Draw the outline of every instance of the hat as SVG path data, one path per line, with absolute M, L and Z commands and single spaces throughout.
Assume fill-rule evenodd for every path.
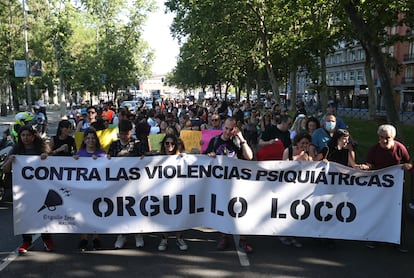
M 86 108 L 82 108 L 81 110 L 81 114 L 84 115 L 88 114 L 87 113 L 87 109 Z

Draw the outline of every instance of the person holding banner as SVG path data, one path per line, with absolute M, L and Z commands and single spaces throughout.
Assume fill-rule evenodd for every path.
M 308 133 L 304 132 L 298 132 L 293 139 L 292 145 L 285 149 L 283 153 L 283 160 L 307 161 L 313 161 L 312 156 L 309 155 L 308 148 L 310 144 L 312 138 Z M 300 242 L 294 237 L 279 237 L 282 244 L 287 245 L 292 245 L 298 248 L 300 248 L 304 245 Z M 300 119 L 300 116 L 297 117 Z
M 229 157 L 233 157 L 241 159 L 249 160 L 253 160 L 253 151 L 247 143 L 241 131 L 237 126 L 236 118 L 232 117 L 228 117 L 224 122 L 222 127 L 223 131 L 220 135 L 213 137 L 210 141 L 205 153 L 206 154 L 211 157 L 215 157 L 217 155 L 226 155 Z M 226 250 L 229 246 L 229 235 L 225 234 L 222 234 L 217 246 L 217 250 Z M 245 237 L 240 237 L 239 243 L 239 247 L 247 253 L 253 252 L 253 248 L 249 243 L 248 245 Z
M 119 134 L 118 132 L 119 139 L 111 143 L 108 153 L 108 160 L 112 157 L 143 157 L 147 150 L 145 144 L 139 140 L 132 137 L 132 130 L 133 126 L 131 121 L 125 119 L 121 119 L 118 124 Z M 117 249 L 123 248 L 126 242 L 126 235 L 120 234 L 118 236 L 114 246 Z M 137 248 L 141 248 L 144 247 L 144 237 L 140 234 L 135 234 L 135 243 Z
M 160 154 L 165 155 L 180 155 L 185 149 L 182 141 L 176 136 L 172 134 L 166 134 L 166 135 L 161 142 Z M 189 248 L 182 236 L 182 231 L 175 231 L 176 239 L 176 245 L 181 251 L 185 251 Z M 163 251 L 167 250 L 168 246 L 168 234 L 163 232 L 162 238 L 158 246 L 158 251 Z
M 98 157 L 106 157 L 106 153 L 101 147 L 99 139 L 95 130 L 89 127 L 84 133 L 84 137 L 80 148 L 78 152 L 74 155 L 74 159 L 79 159 L 79 157 L 91 157 L 96 160 Z M 88 234 L 81 234 L 81 240 L 79 244 L 79 249 L 84 252 L 88 246 Z M 98 234 L 93 234 L 93 249 L 96 250 L 101 248 L 101 243 Z
M 395 140 L 396 133 L 396 129 L 393 125 L 385 124 L 378 127 L 377 134 L 379 138 L 378 142 L 368 150 L 365 169 L 374 170 L 385 168 L 394 165 L 402 165 L 404 169 L 409 171 L 413 168 L 407 148 L 400 142 Z M 403 206 L 402 215 L 402 234 L 404 233 L 405 223 L 406 206 Z M 400 252 L 405 253 L 409 251 L 402 242 L 400 245 L 396 246 Z M 372 250 L 377 245 L 373 242 L 369 242 L 365 245 Z M 403 204 L 407 203 L 403 199 Z M 401 243 L 403 240 L 403 235 L 401 238 Z
M 357 169 L 367 169 L 366 165 L 360 164 L 355 163 L 355 153 L 353 148 L 349 148 L 349 143 L 351 138 L 350 134 L 347 130 L 343 129 L 337 129 L 334 133 L 331 139 L 328 141 L 327 146 L 323 147 L 317 156 L 316 160 L 319 161 L 325 160 L 334 162 Z
M 61 120 L 58 124 L 56 135 L 51 138 L 49 145 L 51 150 L 51 154 L 57 156 L 72 156 L 76 151 L 76 146 L 74 138 L 72 136 L 72 123 L 68 120 Z
M 41 159 L 46 159 L 48 155 L 49 151 L 49 146 L 45 142 L 40 136 L 38 132 L 30 125 L 25 125 L 20 128 L 18 135 L 18 140 L 12 150 L 10 155 L 6 161 L 3 166 L 3 173 L 10 173 L 12 169 L 12 164 L 16 159 L 15 155 L 40 155 Z M 21 254 L 25 254 L 32 245 L 32 234 L 22 234 L 23 241 L 21 245 L 17 251 Z M 43 234 L 42 232 L 41 237 L 44 244 L 45 250 L 49 252 L 54 250 L 55 246 L 50 234 Z

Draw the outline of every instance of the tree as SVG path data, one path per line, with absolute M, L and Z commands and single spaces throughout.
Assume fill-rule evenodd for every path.
M 387 34 L 387 27 L 391 27 L 411 23 L 406 20 L 412 18 L 412 13 L 414 5 L 412 1 L 408 0 L 398 1 L 371 1 L 349 0 L 340 0 L 339 2 L 349 18 L 356 36 L 361 43 L 372 58 L 381 83 L 381 87 L 386 107 L 388 121 L 399 127 L 399 118 L 397 110 L 395 106 L 394 95 L 389 67 L 387 67 L 385 54 L 382 51 L 382 47 L 388 43 L 393 43 L 397 40 L 405 40 L 404 36 L 395 36 L 390 40 L 389 32 Z M 406 12 L 407 18 L 403 17 Z

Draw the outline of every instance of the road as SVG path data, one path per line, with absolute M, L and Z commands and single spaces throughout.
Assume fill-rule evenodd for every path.
M 145 234 L 145 246 L 142 250 L 134 248 L 132 237 L 130 237 L 125 249 L 113 250 L 113 244 L 117 235 L 102 235 L 103 250 L 82 252 L 77 249 L 79 235 L 69 234 L 57 234 L 53 236 L 57 247 L 54 252 L 44 252 L 40 237 L 36 239 L 31 250 L 26 255 L 18 255 L 16 251 L 21 241 L 21 236 L 13 234 L 12 202 L 0 202 L 0 208 L 0 278 L 15 277 L 142 277 L 263 277 L 322 277 L 413 277 L 414 245 L 414 225 L 412 221 L 408 221 L 407 233 L 409 253 L 400 253 L 390 244 L 381 244 L 375 249 L 366 248 L 364 242 L 338 240 L 333 247 L 324 246 L 319 239 L 304 238 L 300 239 L 304 246 L 300 248 L 282 245 L 276 237 L 268 236 L 250 236 L 249 240 L 256 250 L 251 254 L 247 255 L 237 250 L 233 244 L 228 251 L 217 251 L 215 247 L 220 234 L 208 229 L 195 229 L 183 232 L 189 247 L 188 251 L 179 251 L 171 237 L 169 241 L 169 250 L 160 253 L 157 248 L 160 238 L 157 234 Z M 59 117 L 58 112 L 50 113 L 51 131 L 55 128 Z M 13 117 L 0 117 L 0 126 L 8 123 Z

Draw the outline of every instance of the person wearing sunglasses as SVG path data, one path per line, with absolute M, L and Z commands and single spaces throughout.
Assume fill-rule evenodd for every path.
M 88 130 L 91 126 L 91 124 L 95 122 L 96 121 L 97 113 L 96 108 L 93 106 L 89 106 L 86 111 L 86 115 L 84 115 L 84 118 L 79 121 L 76 128 L 76 131 L 79 132 L 79 131 L 84 132 Z
M 209 130 L 222 130 L 221 121 L 220 115 L 218 114 L 213 114 L 211 117 L 211 128 L 210 126 Z
M 252 160 L 253 158 L 253 152 L 251 148 L 247 143 L 241 131 L 237 125 L 237 120 L 233 117 L 229 117 L 224 121 L 223 126 L 223 131 L 220 135 L 216 136 L 211 139 L 207 148 L 204 153 L 211 157 L 215 157 L 218 155 L 225 155 L 229 157 L 234 157 L 239 159 Z M 221 234 L 221 237 L 218 242 L 217 246 L 217 250 L 221 251 L 229 248 L 230 242 L 230 235 L 226 234 Z M 253 253 L 253 247 L 247 243 L 246 237 L 240 236 L 238 247 L 246 253 Z
M 166 134 L 162 141 L 161 140 L 161 145 L 160 154 L 165 155 L 179 155 L 185 150 L 182 140 L 173 134 Z M 181 251 L 185 251 L 189 248 L 182 236 L 182 231 L 175 231 L 176 239 L 176 245 Z M 164 251 L 168 249 L 168 234 L 163 232 L 161 240 L 158 246 L 158 251 Z

